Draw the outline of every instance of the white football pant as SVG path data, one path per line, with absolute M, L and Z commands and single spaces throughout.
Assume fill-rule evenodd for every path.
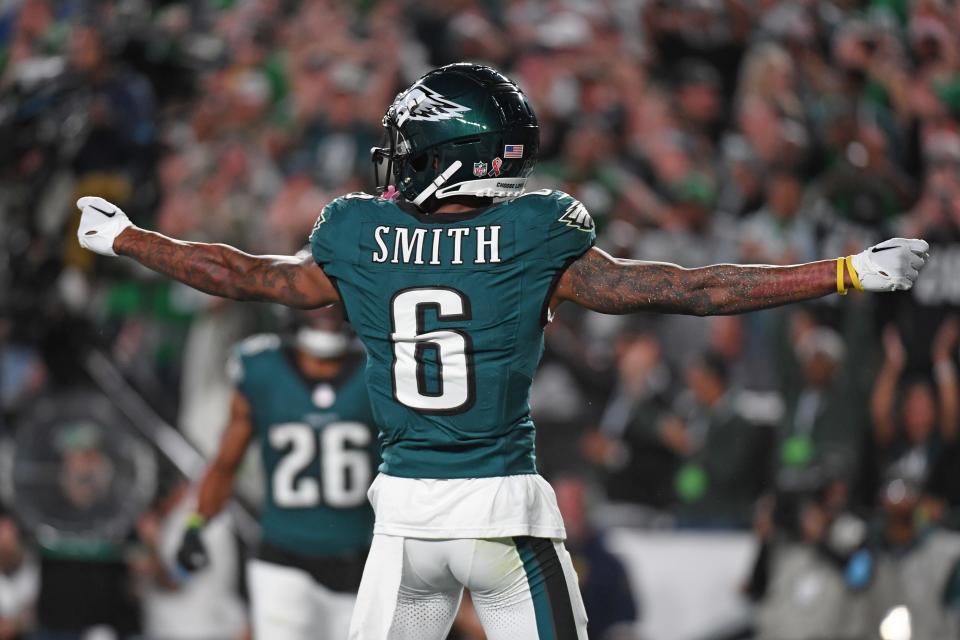
M 561 541 L 532 537 L 436 540 L 408 538 L 378 534 L 374 538 L 364 571 L 353 619 L 350 626 L 349 640 L 444 640 L 451 629 L 465 587 L 470 590 L 474 605 L 488 640 L 587 640 L 586 627 L 587 619 L 571 560 Z
M 248 563 L 248 584 L 251 602 L 253 635 L 254 640 L 341 640 L 347 638 L 350 621 L 356 598 L 355 594 L 335 592 L 317 583 L 306 571 L 292 567 L 252 559 Z

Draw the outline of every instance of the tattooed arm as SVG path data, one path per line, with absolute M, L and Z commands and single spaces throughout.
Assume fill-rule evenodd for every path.
M 338 301 L 339 296 L 334 286 L 310 256 L 302 259 L 291 256 L 255 256 L 226 245 L 178 241 L 160 234 L 131 226 L 123 230 L 112 243 L 115 254 L 129 256 L 147 267 L 207 293 L 237 300 L 256 300 L 273 302 L 299 308 L 315 308 Z
M 736 314 L 824 296 L 837 291 L 836 260 L 831 260 L 784 267 L 773 266 L 725 264 L 689 269 L 666 263 L 616 259 L 598 248 L 592 248 L 570 265 L 561 278 L 551 302 L 552 308 L 566 299 L 592 310 L 610 314 L 622 314 L 643 311 L 704 316 Z M 844 275 L 847 287 L 854 287 L 848 272 Z

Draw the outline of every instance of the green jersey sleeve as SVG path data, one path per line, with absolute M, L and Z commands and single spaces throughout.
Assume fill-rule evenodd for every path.
M 356 223 L 360 208 L 365 204 L 376 199 L 374 195 L 358 192 L 336 198 L 323 208 L 310 234 L 309 242 L 313 258 L 319 265 L 324 266 L 346 261 L 351 262 L 355 261 L 355 256 L 349 252 L 351 248 L 356 251 L 360 226 Z

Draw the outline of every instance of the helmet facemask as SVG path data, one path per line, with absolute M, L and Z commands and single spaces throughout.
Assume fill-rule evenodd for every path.
M 382 195 L 387 192 L 391 186 L 396 184 L 401 163 L 405 160 L 409 153 L 409 145 L 402 137 L 399 127 L 393 121 L 389 112 L 383 119 L 383 123 L 386 146 L 371 148 L 371 157 L 373 165 L 374 181 L 377 195 Z
M 412 151 L 410 144 L 405 138 L 391 108 L 383 120 L 386 139 L 386 147 L 372 147 L 371 152 L 374 169 L 374 180 L 377 195 L 388 193 L 392 183 L 411 203 L 426 211 L 436 208 L 436 202 L 430 202 L 433 195 L 440 199 L 439 189 L 447 184 L 449 180 L 461 167 L 463 163 L 458 159 L 445 164 L 442 159 L 443 149 L 438 145 L 419 152 Z M 401 190 L 400 185 L 411 181 L 415 184 L 426 183 L 425 187 L 414 192 L 405 189 Z

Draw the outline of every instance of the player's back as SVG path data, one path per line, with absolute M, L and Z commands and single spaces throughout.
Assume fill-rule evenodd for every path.
M 411 478 L 473 478 L 535 474 L 534 431 L 528 400 L 531 381 L 542 353 L 548 299 L 562 270 L 591 246 L 594 238 L 592 222 L 580 203 L 561 192 L 541 191 L 463 214 L 424 215 L 391 201 L 357 193 L 336 200 L 325 208 L 310 238 L 314 257 L 339 289 L 349 320 L 369 351 L 367 374 L 376 424 L 381 428 L 382 473 Z
M 377 460 L 368 393 L 359 362 L 348 363 L 336 380 L 310 381 L 298 370 L 292 351 L 276 335 L 264 334 L 249 338 L 239 345 L 230 364 L 237 389 L 249 402 L 252 420 L 262 457 L 266 487 L 260 515 L 263 542 L 272 547 L 303 556 L 324 557 L 365 551 L 372 535 L 373 515 L 365 495 Z

